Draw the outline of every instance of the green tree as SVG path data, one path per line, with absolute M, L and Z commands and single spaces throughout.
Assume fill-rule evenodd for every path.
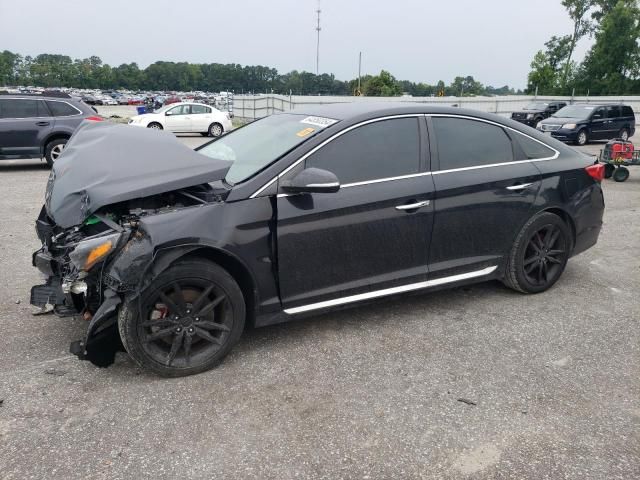
M 402 94 L 402 89 L 400 85 L 392 75 L 388 71 L 382 70 L 379 75 L 371 77 L 363 86 L 364 95 L 369 96 L 383 96 L 385 97 L 398 96 Z
M 564 40 L 569 45 L 563 47 L 567 49 L 566 54 L 566 59 L 561 82 L 562 88 L 566 87 L 571 64 L 572 56 L 574 52 L 577 42 L 589 32 L 592 26 L 587 14 L 593 5 L 594 0 L 562 0 L 562 4 L 566 8 L 573 23 L 573 30 L 572 34 L 568 36 L 568 40 Z
M 640 75 L 639 67 L 640 63 L 640 47 L 638 43 L 640 36 L 640 10 L 635 0 L 619 0 L 613 8 L 604 16 L 595 36 L 595 43 L 587 54 L 579 73 L 579 83 L 582 89 L 587 89 L 594 94 L 619 94 L 632 93 L 634 82 Z
M 527 93 L 531 94 L 537 91 L 542 94 L 553 94 L 557 81 L 557 72 L 553 67 L 548 54 L 541 50 L 537 52 L 531 64 L 531 71 L 528 76 L 528 80 Z

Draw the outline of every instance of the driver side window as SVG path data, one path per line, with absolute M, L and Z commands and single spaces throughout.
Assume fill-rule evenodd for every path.
M 342 185 L 359 182 L 363 182 L 412 174 L 418 173 L 420 169 L 420 137 L 418 119 L 414 117 L 378 121 L 355 128 L 332 141 L 306 159 L 306 168 L 312 167 L 327 170 L 335 174 Z
M 169 110 L 168 113 L 173 116 L 178 115 L 184 115 L 189 114 L 189 105 L 181 105 Z

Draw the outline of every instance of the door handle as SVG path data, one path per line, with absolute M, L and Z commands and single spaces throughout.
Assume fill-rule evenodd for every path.
M 425 200 L 427 201 L 423 201 L 411 204 L 401 205 L 395 207 L 396 210 L 404 211 L 417 209 L 426 206 L 430 205 L 430 200 Z
M 42 121 L 38 122 L 36 122 L 36 125 L 39 126 L 46 126 L 50 125 L 50 122 Z
M 525 184 L 520 184 L 507 187 L 506 186 L 507 190 L 514 191 L 518 191 L 526 189 L 533 185 L 533 183 L 523 183 Z

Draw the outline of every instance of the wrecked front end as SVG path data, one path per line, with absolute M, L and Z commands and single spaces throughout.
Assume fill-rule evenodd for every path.
M 43 207 L 36 223 L 36 232 L 43 246 L 32 257 L 33 264 L 46 278 L 45 283 L 31 287 L 31 304 L 41 309 L 43 313 L 52 312 L 61 317 L 82 317 L 88 324 L 85 338 L 71 343 L 70 351 L 81 359 L 88 360 L 98 366 L 104 367 L 113 363 L 116 352 L 123 349 L 118 332 L 117 317 L 119 307 L 125 299 L 135 298 L 143 287 L 141 280 L 153 261 L 154 248 L 151 240 L 140 225 L 145 217 L 210 203 L 220 203 L 222 199 L 209 184 L 111 206 L 90 216 L 80 225 L 68 228 L 59 227 Z

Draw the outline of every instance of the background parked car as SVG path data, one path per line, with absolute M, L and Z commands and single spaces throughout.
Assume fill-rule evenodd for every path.
M 634 135 L 636 122 L 634 113 L 631 107 L 626 105 L 575 104 L 565 107 L 546 119 L 540 122 L 537 128 L 541 131 L 548 134 L 557 139 L 567 142 L 574 142 L 580 145 L 584 145 L 591 140 L 607 140 L 617 138 L 625 140 Z
M 131 125 L 143 127 L 167 130 L 178 133 L 197 132 L 205 136 L 207 135 L 217 137 L 232 129 L 232 122 L 228 113 L 224 113 L 210 106 L 198 103 L 188 103 L 182 102 L 168 105 L 152 113 L 140 115 L 132 117 L 129 123 Z
M 0 159 L 14 159 L 44 157 L 50 167 L 62 152 L 68 140 L 83 120 L 98 121 L 104 120 L 94 110 L 83 102 L 76 100 L 65 94 L 57 93 L 49 94 L 21 95 L 0 95 Z
M 519 112 L 513 112 L 511 116 L 512 119 L 530 126 L 534 127 L 542 120 L 549 117 L 560 109 L 566 106 L 566 102 L 532 102 L 525 107 Z

